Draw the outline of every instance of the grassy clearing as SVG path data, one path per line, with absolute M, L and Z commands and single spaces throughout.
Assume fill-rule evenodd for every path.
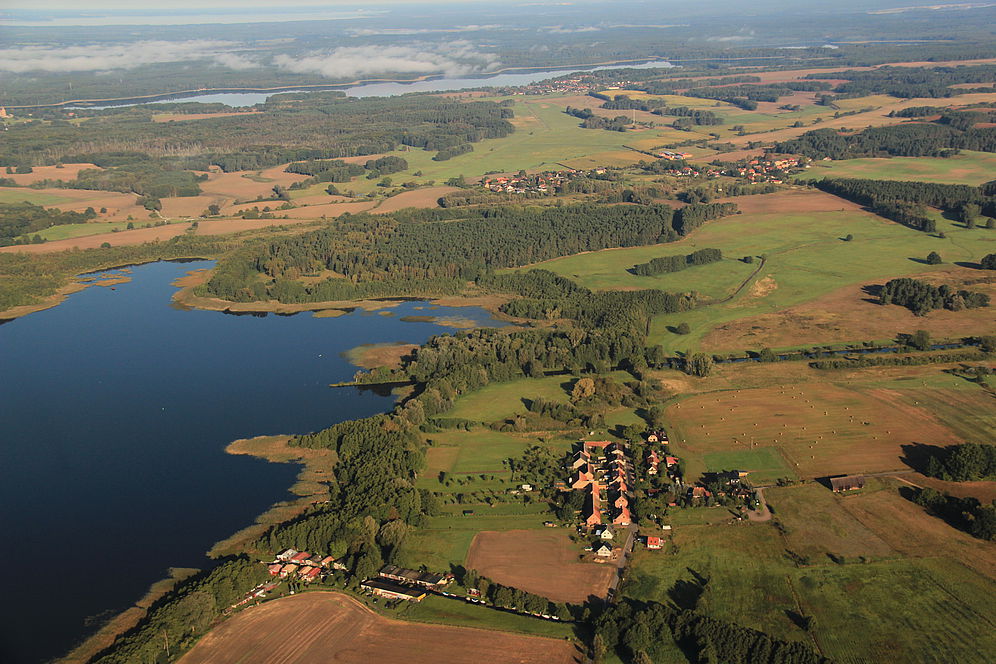
M 629 271 L 634 265 L 647 262 L 654 258 L 675 255 L 684 255 L 697 249 L 709 246 L 697 239 L 693 242 L 668 245 L 656 245 L 632 248 L 607 250 L 565 257 L 518 269 L 519 271 L 537 268 L 546 269 L 573 280 L 593 290 L 652 288 L 670 291 L 694 290 L 711 299 L 718 299 L 727 295 L 757 267 L 730 258 L 717 263 L 691 267 L 679 272 L 652 276 L 636 276 Z
M 39 192 L 34 190 L 23 188 L 0 187 L 0 203 L 17 203 L 28 202 L 37 205 L 49 206 L 71 202 L 75 200 L 44 192 Z
M 37 232 L 36 234 L 48 241 L 59 240 L 87 236 L 116 231 L 125 230 L 127 223 L 97 222 L 81 224 L 67 224 L 54 226 Z
M 472 474 L 485 473 L 502 475 L 506 472 L 502 462 L 509 457 L 518 456 L 527 447 L 542 443 L 535 435 L 499 432 L 481 428 L 470 431 L 448 430 L 427 435 L 433 446 L 429 452 L 429 463 L 425 473 L 426 477 L 438 475 L 440 470 L 453 474 Z
M 707 471 L 718 471 L 751 468 L 750 480 L 756 484 L 772 482 L 782 477 L 795 477 L 795 473 L 788 465 L 775 447 L 760 447 L 755 449 L 743 450 L 735 450 L 709 453 L 702 456 Z
M 802 181 L 830 177 L 920 181 L 941 183 L 978 185 L 991 180 L 996 172 L 996 154 L 983 152 L 965 151 L 960 154 L 949 158 L 905 157 L 855 159 L 818 163 L 811 169 L 796 179 Z
M 552 376 L 534 379 L 527 378 L 491 385 L 459 398 L 453 408 L 446 413 L 446 417 L 470 419 L 489 422 L 526 410 L 522 399 L 540 397 L 550 400 L 566 402 L 573 379 L 569 376 Z

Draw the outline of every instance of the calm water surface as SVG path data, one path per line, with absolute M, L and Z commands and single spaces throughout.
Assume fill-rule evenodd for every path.
M 428 310 L 424 303 L 408 302 L 391 309 L 391 317 L 359 311 L 339 318 L 315 318 L 309 313 L 292 316 L 237 316 L 171 307 L 172 281 L 190 270 L 212 266 L 207 261 L 184 264 L 162 262 L 132 268 L 132 281 L 113 288 L 93 286 L 54 308 L 0 325 L 0 518 L 6 567 L 0 616 L 0 663 L 35 663 L 61 655 L 92 630 L 87 617 L 127 608 L 172 567 L 202 567 L 210 564 L 203 554 L 218 540 L 247 525 L 273 502 L 286 498 L 298 467 L 223 453 L 230 440 L 257 435 L 306 432 L 389 409 L 393 400 L 367 391 L 327 388 L 328 383 L 348 379 L 356 370 L 339 353 L 363 343 L 404 341 L 417 343 L 449 329 L 433 323 L 401 322 L 400 316 L 429 314 L 472 318 L 486 325 L 499 325 L 485 311 L 474 308 Z

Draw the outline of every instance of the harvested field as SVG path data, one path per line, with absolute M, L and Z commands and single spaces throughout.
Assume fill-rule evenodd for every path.
M 391 197 L 385 200 L 372 211 L 378 213 L 390 213 L 401 209 L 413 207 L 420 208 L 435 208 L 439 206 L 437 202 L 440 197 L 461 190 L 457 187 L 439 186 L 412 190 Z
M 774 312 L 744 318 L 724 323 L 711 331 L 702 339 L 702 349 L 713 352 L 739 350 L 747 348 L 788 348 L 796 346 L 894 338 L 898 332 L 924 329 L 936 337 L 959 337 L 991 333 L 993 326 L 993 313 L 991 308 L 968 309 L 957 312 L 939 309 L 918 317 L 905 307 L 880 305 L 869 293 L 869 287 L 882 285 L 885 279 L 861 284 L 847 285 L 815 300 Z M 913 275 L 935 284 L 946 284 L 985 293 L 996 302 L 996 283 L 973 283 L 983 275 L 977 270 L 966 268 L 954 268 L 925 276 Z
M 744 214 L 777 214 L 789 211 L 793 213 L 850 211 L 859 212 L 863 210 L 862 206 L 818 190 L 802 189 L 793 189 L 766 194 L 762 194 L 721 199 L 717 202 L 734 202 Z
M 248 115 L 252 115 L 258 113 L 258 111 L 244 111 L 242 112 L 235 111 L 231 112 L 203 113 L 165 113 L 157 114 L 152 117 L 153 122 L 162 123 L 208 119 Z
M 482 531 L 475 536 L 467 556 L 466 566 L 497 582 L 541 595 L 555 601 L 583 603 L 591 596 L 604 597 L 617 570 L 614 566 L 577 562 L 578 552 L 564 532 L 513 530 L 504 532 Z
M 991 580 L 996 580 L 996 548 L 950 526 L 943 520 L 930 515 L 922 508 L 902 497 L 898 490 L 904 484 L 892 480 L 890 488 L 881 491 L 867 492 L 846 497 L 840 501 L 840 505 L 845 511 L 897 551 L 907 556 L 916 558 L 939 557 L 959 562 Z
M 30 174 L 4 174 L 3 177 L 12 179 L 20 186 L 25 186 L 45 179 L 60 180 L 75 180 L 81 170 L 92 169 L 100 169 L 96 165 L 89 163 L 74 163 L 72 164 L 64 164 L 62 168 L 54 166 L 35 166 Z
M 379 616 L 355 600 L 337 593 L 315 592 L 290 597 L 252 608 L 229 620 L 208 634 L 180 661 L 184 664 L 323 664 L 330 662 L 365 664 L 372 662 L 406 661 L 414 664 L 440 662 L 474 664 L 481 662 L 503 662 L 521 664 L 565 664 L 575 661 L 575 646 L 565 641 L 460 627 L 407 623 Z
M 672 437 L 679 455 L 689 457 L 689 474 L 694 475 L 694 465 L 710 453 L 774 446 L 782 454 L 791 469 L 807 478 L 839 474 L 880 472 L 907 468 L 901 460 L 904 445 L 915 443 L 943 445 L 962 441 L 957 434 L 937 420 L 927 409 L 907 403 L 895 390 L 880 388 L 856 389 L 828 383 L 803 383 L 792 385 L 701 394 L 671 406 L 666 410 L 676 434 Z

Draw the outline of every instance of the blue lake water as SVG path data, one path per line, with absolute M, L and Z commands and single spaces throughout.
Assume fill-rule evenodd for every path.
M 356 370 L 339 353 L 361 344 L 400 341 L 419 343 L 435 334 L 453 331 L 436 323 L 402 322 L 400 316 L 433 315 L 472 318 L 484 325 L 501 325 L 480 308 L 430 309 L 422 302 L 404 302 L 388 316 L 358 311 L 342 317 L 227 315 L 172 306 L 173 281 L 190 270 L 212 266 L 207 260 L 184 264 L 161 262 L 132 268 L 132 281 L 112 288 L 94 286 L 71 296 L 57 307 L 0 325 L 0 518 L 7 569 L 0 606 L 0 663 L 37 663 L 62 654 L 93 630 L 85 622 L 89 616 L 126 609 L 171 567 L 203 567 L 210 564 L 203 554 L 217 541 L 248 525 L 275 501 L 286 499 L 299 467 L 226 454 L 223 448 L 234 439 L 266 434 L 306 432 L 389 409 L 394 399 L 350 388 L 330 389 L 328 383 L 348 379 Z

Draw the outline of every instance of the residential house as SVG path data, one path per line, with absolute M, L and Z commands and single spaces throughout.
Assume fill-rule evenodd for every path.
M 662 548 L 662 541 L 660 537 L 656 536 L 648 536 L 646 539 L 646 543 L 647 549 L 654 550 L 658 550 Z
M 308 567 L 301 570 L 298 575 L 305 583 L 309 583 L 315 580 L 319 577 L 321 573 L 321 569 L 318 567 Z
M 307 552 L 300 552 L 290 557 L 289 562 L 297 564 L 303 564 L 311 558 L 311 554 Z
M 299 553 L 296 549 L 287 549 L 276 556 L 276 560 L 287 561 L 291 560 L 291 558 Z
M 278 576 L 283 566 L 281 563 L 274 563 L 267 566 L 268 571 L 271 576 Z
M 614 532 L 610 525 L 605 525 L 598 531 L 598 535 L 601 540 L 612 540 L 614 537 Z
M 594 550 L 595 555 L 600 557 L 607 558 L 612 555 L 612 546 L 603 543 Z
M 632 521 L 630 512 L 628 507 L 622 507 L 619 511 L 615 517 L 612 522 L 615 525 L 622 526 L 626 526 L 630 525 Z
M 299 569 L 299 565 L 293 564 L 285 564 L 281 569 L 279 574 L 280 578 L 287 578 L 294 575 L 297 571 Z

